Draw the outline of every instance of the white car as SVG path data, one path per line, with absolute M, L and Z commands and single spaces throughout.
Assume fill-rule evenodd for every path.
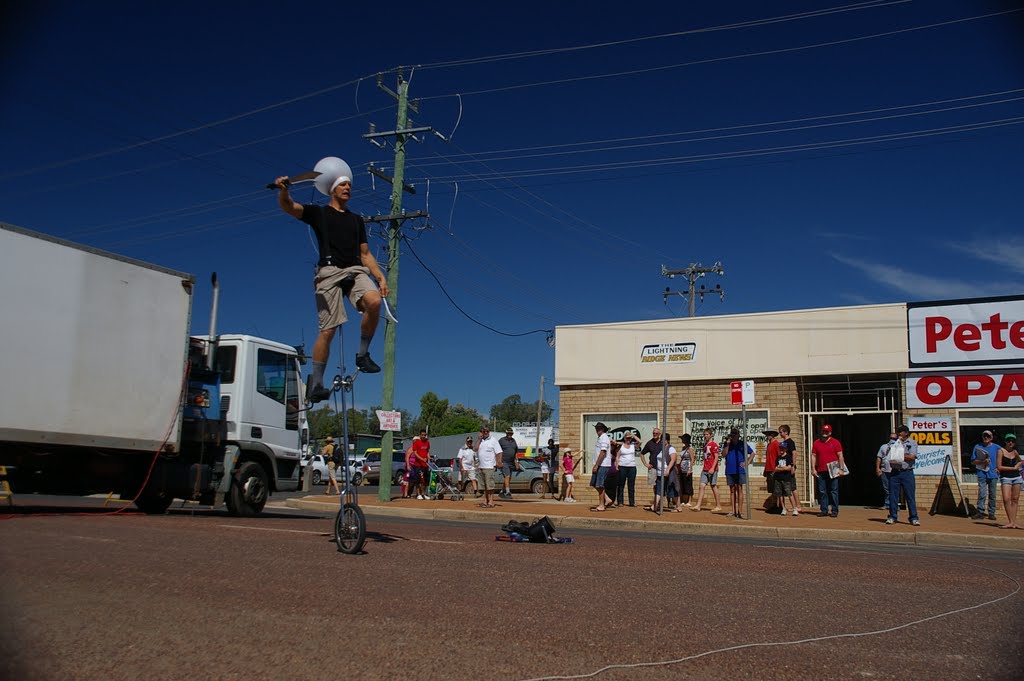
M 323 455 L 317 454 L 302 462 L 303 469 L 307 464 L 312 466 L 311 480 L 313 485 L 326 484 L 329 478 L 329 473 L 327 463 Z M 360 469 L 360 461 L 357 459 L 349 459 L 348 463 L 349 469 L 350 480 L 353 485 L 361 484 L 363 475 Z M 340 471 L 337 476 L 339 484 L 344 484 L 344 473 Z M 305 471 L 302 472 L 304 477 Z

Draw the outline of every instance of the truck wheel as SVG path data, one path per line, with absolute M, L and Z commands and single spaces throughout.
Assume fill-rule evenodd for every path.
M 401 470 L 395 473 L 393 479 L 393 485 L 401 485 L 404 479 L 405 471 Z
M 151 490 L 147 487 L 134 502 L 136 506 L 141 512 L 151 515 L 160 515 L 165 513 L 173 501 L 173 497 L 155 492 Z
M 312 485 L 319 485 L 322 481 L 322 477 L 320 471 L 313 471 L 312 476 Z
M 531 490 L 534 494 L 539 495 L 543 495 L 546 490 L 546 486 L 545 482 L 543 478 L 539 478 L 534 480 L 531 484 Z
M 228 506 L 230 512 L 235 515 L 247 517 L 256 516 L 263 510 L 269 495 L 269 487 L 266 475 L 262 467 L 258 463 L 250 461 L 242 464 L 234 475 L 229 493 Z

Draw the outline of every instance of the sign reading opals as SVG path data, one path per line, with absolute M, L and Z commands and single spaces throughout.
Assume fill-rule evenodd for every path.
M 907 424 L 910 431 L 909 436 L 918 444 L 918 452 L 914 469 L 915 475 L 941 475 L 945 458 L 953 455 L 952 418 L 944 416 L 915 417 L 910 418 Z
M 696 344 L 691 342 L 684 343 L 666 343 L 643 346 L 641 353 L 641 363 L 688 363 L 694 361 L 696 352 Z

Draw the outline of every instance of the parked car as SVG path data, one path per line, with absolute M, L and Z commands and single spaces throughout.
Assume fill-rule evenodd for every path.
M 545 487 L 540 461 L 532 458 L 518 458 L 521 470 L 513 471 L 510 487 L 511 491 L 529 491 L 535 494 L 540 495 L 544 493 Z M 504 487 L 504 476 L 500 469 L 496 472 L 495 484 L 498 491 Z
M 365 457 L 361 469 L 363 479 L 369 484 L 379 484 L 380 480 L 380 468 L 381 448 L 369 448 L 365 450 Z M 400 485 L 405 473 L 404 450 L 393 450 L 392 459 L 392 470 L 391 479 L 393 485 Z
M 327 463 L 323 455 L 317 454 L 308 458 L 300 464 L 303 468 L 302 473 L 303 477 L 305 473 L 305 466 L 312 465 L 311 481 L 313 485 L 326 484 L 329 477 L 329 473 Z M 349 459 L 349 472 L 351 483 L 355 485 L 361 484 L 363 476 L 360 465 L 356 462 L 362 459 Z M 343 483 L 344 472 L 339 470 L 337 475 L 339 483 Z

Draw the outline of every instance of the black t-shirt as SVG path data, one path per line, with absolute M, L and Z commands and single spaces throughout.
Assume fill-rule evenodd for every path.
M 785 439 L 780 445 L 780 449 L 777 460 L 777 466 L 795 466 L 796 445 L 792 439 Z M 777 479 L 790 479 L 794 477 L 793 471 L 780 471 L 776 470 L 774 474 Z
M 662 442 L 660 438 L 656 439 L 652 439 L 645 444 L 640 453 L 642 461 L 644 454 L 648 456 L 648 462 L 653 466 L 657 466 L 656 460 L 657 456 L 661 454 L 662 450 Z
M 365 224 L 362 217 L 349 211 L 341 212 L 327 205 L 304 205 L 301 220 L 312 227 L 316 235 L 321 261 L 330 257 L 330 264 L 342 268 L 361 265 L 361 244 L 367 243 Z

